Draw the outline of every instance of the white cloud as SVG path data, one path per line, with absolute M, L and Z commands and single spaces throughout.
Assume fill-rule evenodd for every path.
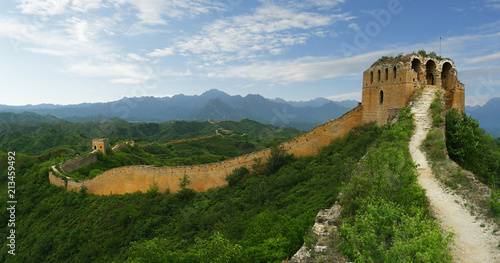
M 489 8 L 496 10 L 500 9 L 500 1 L 498 0 L 487 0 L 486 2 L 486 4 L 487 2 L 486 7 Z
M 275 2 L 279 2 L 282 5 L 299 8 L 303 9 L 306 8 L 316 8 L 324 10 L 326 9 L 330 9 L 337 6 L 338 5 L 345 2 L 345 0 L 275 0 Z
M 146 80 L 150 78 L 150 74 L 145 73 L 140 66 L 136 64 L 119 62 L 101 62 L 86 61 L 82 62 L 79 62 L 72 65 L 65 71 L 80 75 L 92 77 L 109 77 L 114 79 L 115 83 L 117 83 L 116 81 L 122 81 L 118 83 L 122 83 L 127 81 L 132 82 L 135 80 Z
M 152 52 L 146 55 L 150 56 L 155 57 L 160 57 L 169 56 L 174 54 L 174 48 L 170 47 L 166 47 L 168 48 L 158 49 L 156 49 Z
M 23 14 L 44 15 L 49 16 L 58 15 L 64 13 L 66 7 L 71 0 L 19 0 L 20 4 L 16 7 L 21 9 Z
M 309 0 L 305 2 L 308 2 L 315 6 L 323 7 L 327 7 L 329 8 L 334 7 L 341 3 L 343 3 L 346 1 L 344 0 Z
M 176 71 L 169 69 L 165 71 L 164 70 L 164 74 L 170 76 L 175 76 L 184 77 L 191 76 L 193 75 L 191 71 L 189 69 L 183 72 L 181 71 Z
M 333 95 L 325 97 L 326 98 L 330 100 L 336 101 L 349 100 L 354 100 L 361 101 L 362 93 L 363 92 L 349 92 L 351 93 L 347 93 L 338 95 Z
M 168 1 L 160 0 L 117 0 L 117 3 L 124 5 L 128 4 L 135 7 L 138 11 L 136 15 L 141 21 L 141 23 L 151 25 L 166 24 L 167 22 L 164 17 L 180 19 L 185 16 L 192 17 L 202 14 L 208 13 L 214 10 L 221 10 L 221 5 L 215 2 L 212 2 L 208 0 L 172 0 Z
M 120 79 L 113 79 L 108 82 L 114 83 L 125 84 L 139 84 L 143 82 L 143 80 L 131 78 L 124 78 Z
M 82 43 L 89 42 L 89 39 L 93 36 L 94 32 L 93 30 L 90 30 L 88 21 L 84 20 L 74 17 L 73 17 L 69 19 L 65 22 L 69 25 L 66 31 L 67 31 L 69 35 L 71 35 L 73 40 L 79 43 Z
M 35 53 L 44 54 L 49 55 L 62 57 L 66 57 L 70 55 L 73 55 L 73 53 L 69 51 L 55 49 L 45 48 L 23 48 L 23 50 L 24 50 Z
M 348 28 L 354 29 L 355 30 L 359 30 L 360 29 L 359 25 L 353 22 L 354 23 L 350 23 L 348 26 Z
M 105 6 L 102 2 L 101 0 L 72 0 L 72 6 L 71 8 L 76 11 L 85 13 L 91 10 L 93 10 L 101 8 Z
M 476 57 L 468 59 L 466 63 L 469 64 L 473 64 L 487 61 L 491 60 L 498 59 L 500 58 L 500 52 L 496 52 L 498 53 L 495 53 L 483 56 Z
M 128 53 L 126 56 L 126 60 L 129 61 L 134 61 L 139 62 L 148 61 L 148 59 L 140 56 L 140 55 L 133 53 Z
M 343 20 L 349 20 L 350 18 L 347 14 L 327 15 L 310 12 L 298 11 L 294 9 L 281 6 L 266 4 L 258 8 L 251 14 L 246 14 L 217 20 L 211 24 L 204 26 L 202 31 L 198 34 L 178 41 L 174 46 L 183 54 L 195 54 L 205 60 L 210 60 L 227 61 L 239 59 L 249 60 L 262 55 L 271 54 L 279 54 L 283 52 L 286 47 L 305 43 L 311 36 L 307 31 L 313 28 L 320 28 L 330 26 L 336 21 Z
M 212 72 L 209 76 L 225 78 L 246 78 L 261 81 L 267 81 L 284 84 L 296 82 L 312 81 L 320 79 L 326 79 L 349 75 L 354 75 L 361 74 L 363 68 L 367 68 L 377 59 L 383 55 L 389 54 L 387 50 L 368 53 L 348 58 L 324 57 L 304 57 L 289 61 L 282 61 L 258 63 L 254 63 L 249 65 L 239 66 L 231 66 L 219 71 Z

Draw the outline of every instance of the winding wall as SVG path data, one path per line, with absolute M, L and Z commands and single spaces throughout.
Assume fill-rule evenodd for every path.
M 79 157 L 61 164 L 60 166 L 63 171 L 69 173 L 70 173 L 79 168 L 90 164 L 97 161 L 97 150 L 96 150 L 87 155 Z
M 204 191 L 211 188 L 227 184 L 225 177 L 235 169 L 241 167 L 251 168 L 254 163 L 255 159 L 266 159 L 270 154 L 270 148 L 220 162 L 201 165 L 166 167 L 140 166 L 127 166 L 111 169 L 91 179 L 80 182 L 69 180 L 65 181 L 50 173 L 49 178 L 51 183 L 58 186 L 64 186 L 68 190 L 78 190 L 85 184 L 88 193 L 102 195 L 132 193 L 137 191 L 146 192 L 157 182 L 159 192 L 163 192 L 168 189 L 172 192 L 179 192 L 179 183 L 184 175 L 188 175 L 191 183 L 187 187 L 199 191 Z M 327 145 L 334 139 L 342 136 L 354 127 L 362 123 L 363 109 L 361 104 L 339 118 L 318 126 L 309 132 L 282 144 L 289 153 L 299 156 L 315 154 L 319 148 Z

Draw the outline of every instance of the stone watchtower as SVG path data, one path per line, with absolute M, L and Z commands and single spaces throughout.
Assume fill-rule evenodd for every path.
M 454 63 L 451 59 L 444 59 L 428 56 L 423 56 L 419 54 L 409 54 L 405 56 L 400 56 L 377 61 L 367 70 L 363 74 L 362 105 L 363 103 L 363 122 L 369 122 L 374 121 L 380 125 L 387 123 L 388 119 L 399 109 L 407 106 L 415 91 L 420 87 L 431 85 L 443 88 L 446 100 L 446 109 L 455 108 L 459 110 L 464 110 L 465 102 L 464 84 L 459 81 L 457 77 L 457 72 Z
M 106 150 L 109 146 L 109 140 L 106 138 L 102 138 L 104 139 L 93 139 L 92 144 L 92 150 L 96 150 L 100 151 L 104 154 L 106 154 Z

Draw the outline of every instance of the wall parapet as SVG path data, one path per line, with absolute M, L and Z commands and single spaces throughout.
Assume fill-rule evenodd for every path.
M 144 192 L 148 191 L 152 186 L 157 185 L 160 192 L 170 191 L 175 192 L 180 190 L 179 183 L 185 175 L 189 177 L 191 182 L 187 187 L 199 191 L 228 184 L 224 178 L 238 168 L 245 167 L 250 169 L 257 159 L 267 159 L 271 153 L 271 149 L 267 148 L 262 150 L 218 162 L 199 165 L 173 166 L 159 167 L 143 165 L 117 167 L 106 171 L 91 179 L 78 182 L 69 178 L 64 186 L 60 181 L 53 178 L 53 174 L 49 176 L 52 184 L 63 186 L 68 190 L 78 190 L 84 185 L 87 189 L 87 193 L 102 195 L 132 193 L 137 191 Z M 360 103 L 358 106 L 338 118 L 321 125 L 308 132 L 281 144 L 287 152 L 296 156 L 315 154 L 322 147 L 326 146 L 334 139 L 343 136 L 352 128 L 362 123 L 363 107 Z
M 93 151 L 87 155 L 78 157 L 74 159 L 65 162 L 60 165 L 61 170 L 66 173 L 70 173 L 80 168 L 88 165 L 97 161 L 97 150 Z

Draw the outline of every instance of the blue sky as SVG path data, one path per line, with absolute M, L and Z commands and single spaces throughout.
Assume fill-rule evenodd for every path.
M 153 96 L 162 97 L 182 93 L 187 95 L 200 94 L 207 90 L 215 88 L 233 95 L 260 94 L 269 98 L 279 97 L 289 100 L 307 100 L 319 97 L 326 97 L 334 100 L 361 99 L 362 72 L 381 56 L 422 50 L 439 52 L 442 36 L 441 55 L 455 61 L 459 78 L 466 86 L 466 104 L 471 105 L 482 104 L 492 97 L 500 97 L 500 0 L 386 0 L 382 1 L 364 0 L 272 0 L 266 1 L 228 0 L 4 0 L 0 2 L 0 104 L 15 105 L 48 103 L 63 104 L 112 101 L 125 97 Z

